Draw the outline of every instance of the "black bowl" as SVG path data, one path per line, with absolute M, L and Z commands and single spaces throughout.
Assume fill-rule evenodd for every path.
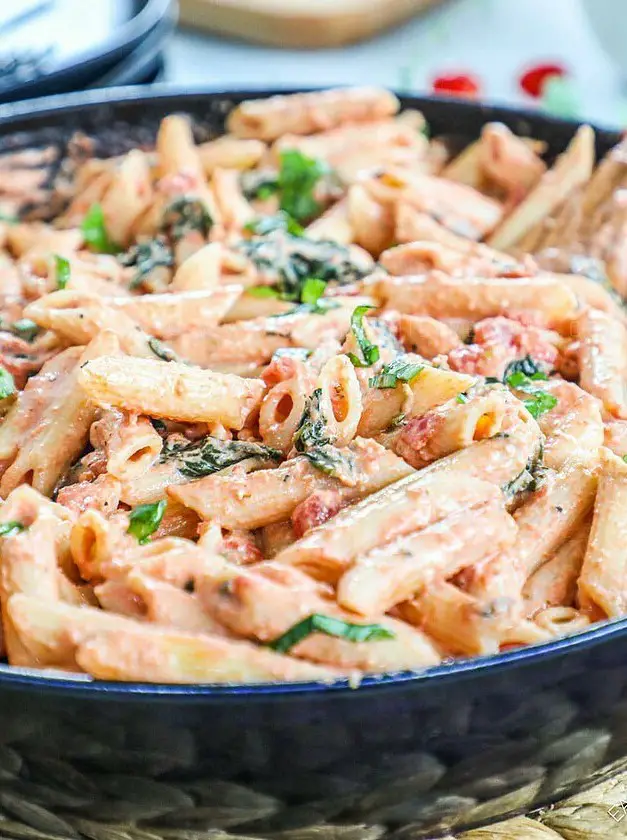
M 0 666 L 0 834 L 38 837 L 26 825 L 48 836 L 128 837 L 104 832 L 100 823 L 134 825 L 130 837 L 200 840 L 219 828 L 241 837 L 279 837 L 283 840 L 375 840 L 385 834 L 400 838 L 419 838 L 461 830 L 542 806 L 627 767 L 627 626 L 619 620 L 554 643 L 435 668 L 425 673 L 366 679 L 362 686 L 276 685 L 245 687 L 127 685 L 43 676 Z M 126 90 L 77 95 L 0 109 L 0 153 L 40 144 L 56 144 L 62 157 L 76 129 L 96 137 L 98 154 L 116 154 L 133 145 L 151 143 L 159 117 L 172 111 L 186 111 L 194 117 L 200 138 L 219 133 L 231 104 L 251 94 Z M 562 150 L 575 129 L 574 124 L 509 110 L 456 102 L 405 97 L 403 105 L 422 109 L 435 132 L 472 140 L 486 120 L 501 120 L 520 132 L 546 140 L 552 156 Z M 618 141 L 618 134 L 599 132 L 600 154 Z

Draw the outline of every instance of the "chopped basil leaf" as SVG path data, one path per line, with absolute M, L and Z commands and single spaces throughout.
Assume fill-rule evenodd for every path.
M 344 246 L 330 241 L 308 239 L 304 236 L 294 236 L 283 230 L 277 230 L 263 237 L 254 236 L 240 241 L 237 247 L 253 264 L 263 279 L 264 286 L 255 287 L 275 289 L 277 298 L 298 303 L 302 302 L 302 289 L 307 280 L 314 279 L 343 285 L 356 282 L 368 274 L 372 267 L 366 260 L 362 262 Z
M 360 305 L 354 310 L 351 317 L 351 328 L 363 356 L 363 360 L 358 358 L 354 353 L 348 353 L 347 356 L 355 367 L 367 367 L 378 361 L 380 354 L 379 348 L 370 342 L 366 335 L 363 321 L 365 313 L 377 307 L 369 305 Z
M 59 255 L 54 254 L 55 264 L 55 268 L 57 288 L 61 290 L 65 289 L 70 278 L 70 265 L 69 260 Z
M 466 394 L 465 393 L 461 393 L 457 395 L 456 400 L 459 404 L 464 404 L 468 402 L 468 398 Z
M 406 361 L 406 356 L 401 355 L 389 363 L 385 365 L 380 373 L 369 380 L 370 387 L 374 387 L 382 389 L 394 388 L 399 382 L 406 383 L 411 383 L 419 374 L 423 369 L 425 365 L 410 361 Z
M 307 400 L 304 411 L 293 438 L 294 445 L 297 451 L 302 453 L 311 448 L 325 445 L 333 442 L 328 432 L 326 419 L 322 413 L 320 403 L 322 395 L 322 389 L 316 388 Z
M 166 443 L 160 455 L 160 462 L 167 463 L 173 462 L 182 475 L 191 479 L 200 478 L 214 473 L 236 464 L 248 458 L 259 458 L 270 461 L 280 461 L 281 453 L 267 446 L 247 441 L 225 441 L 209 436 L 197 441 L 186 443 L 182 442 Z
M 24 318 L 14 322 L 11 327 L 12 332 L 24 340 L 30 343 L 36 338 L 40 331 L 38 325 L 30 319 Z
M 177 354 L 158 339 L 154 337 L 150 337 L 148 340 L 148 346 L 158 358 L 164 361 L 179 361 Z
M 137 538 L 138 542 L 142 545 L 149 542 L 149 538 L 158 528 L 162 520 L 167 504 L 166 500 L 161 500 L 157 502 L 139 505 L 132 510 L 129 515 L 129 526 L 126 532 Z
M 103 210 L 100 204 L 96 203 L 90 207 L 81 224 L 81 230 L 85 241 L 90 247 L 94 251 L 98 253 L 117 254 L 121 249 L 110 239 L 106 230 Z
M 5 369 L 4 367 L 0 366 L 0 399 L 4 399 L 15 393 L 16 389 L 14 379 L 10 372 Z
M 356 475 L 356 466 L 354 457 L 352 453 L 348 451 L 342 451 L 330 444 L 312 448 L 302 454 L 304 455 L 314 467 L 324 474 L 337 478 L 345 484 L 354 484 Z
M 316 216 L 322 209 L 320 203 L 314 198 L 314 190 L 320 178 L 328 173 L 328 166 L 320 160 L 308 157 L 297 150 L 283 150 L 280 154 L 280 168 L 278 178 L 278 189 L 280 196 L 280 208 L 299 222 L 305 222 Z
M 4 537 L 6 538 L 11 537 L 25 530 L 27 527 L 18 521 L 9 521 L 0 524 L 0 537 Z
M 250 287 L 245 291 L 249 295 L 258 298 L 268 298 L 281 299 L 281 292 L 273 286 L 262 285 L 260 286 Z
M 293 441 L 296 451 L 304 455 L 315 468 L 326 474 L 337 478 L 348 483 L 352 483 L 354 479 L 355 465 L 352 453 L 340 450 L 333 446 L 334 439 L 329 432 L 326 419 L 322 412 L 320 402 L 322 395 L 322 390 L 317 388 L 308 399 L 298 427 L 294 435 Z
M 316 278 L 307 278 L 304 282 L 301 289 L 300 297 L 302 304 L 316 305 L 320 297 L 324 294 L 326 287 L 326 281 Z
M 627 455 L 623 455 L 622 458 L 622 459 L 626 464 L 627 462 Z
M 514 361 L 506 368 L 503 382 L 511 388 L 529 394 L 528 398 L 522 400 L 526 408 L 535 419 L 551 410 L 557 405 L 558 401 L 555 396 L 538 388 L 533 383 L 537 381 L 545 381 L 549 378 L 529 355 L 523 359 Z
M 486 378 L 485 376 L 485 383 L 488 384 L 501 384 L 501 380 L 496 377 L 491 376 L 487 376 Z
M 350 623 L 340 619 L 320 614 L 314 614 L 297 623 L 267 646 L 280 653 L 286 653 L 310 635 L 317 632 L 334 637 L 357 643 L 395 639 L 395 633 L 378 624 L 358 624 Z
M 264 236 L 275 231 L 280 230 L 287 231 L 290 235 L 299 237 L 304 234 L 304 230 L 302 226 L 286 212 L 281 210 L 276 214 L 272 216 L 265 216 L 254 220 L 248 223 L 244 227 L 245 230 L 257 236 Z
M 125 266 L 135 267 L 135 273 L 130 283 L 130 289 L 137 288 L 158 267 L 171 267 L 174 262 L 173 254 L 164 236 L 157 237 L 137 243 L 119 257 L 120 262 Z
M 515 388 L 515 383 L 510 383 L 511 377 L 518 377 L 518 381 L 522 381 L 521 376 L 534 380 L 542 380 L 546 381 L 548 378 L 539 365 L 530 355 L 526 355 L 523 359 L 516 360 L 507 365 L 503 379 L 504 383 L 509 384 Z
M 534 392 L 530 398 L 523 400 L 523 403 L 531 415 L 536 419 L 543 414 L 549 412 L 557 405 L 558 401 L 555 396 L 544 391 L 540 390 Z
M 176 199 L 167 206 L 163 214 L 161 226 L 163 231 L 176 242 L 192 231 L 200 233 L 203 238 L 207 237 L 212 226 L 213 221 L 204 203 L 199 199 L 182 196 Z
M 278 181 L 278 176 L 275 170 L 267 170 L 255 170 L 243 172 L 240 178 L 240 186 L 245 197 L 250 200 L 255 199 L 266 200 L 276 194 L 279 188 Z

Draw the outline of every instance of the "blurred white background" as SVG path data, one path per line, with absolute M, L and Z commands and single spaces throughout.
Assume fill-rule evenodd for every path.
M 166 79 L 180 83 L 207 83 L 217 87 L 245 87 L 319 85 L 342 83 L 376 83 L 420 91 L 429 90 L 432 77 L 445 72 L 470 72 L 481 78 L 483 97 L 495 101 L 529 104 L 517 83 L 523 68 L 547 61 L 562 63 L 571 75 L 570 93 L 579 116 L 603 124 L 627 127 L 627 93 L 618 70 L 599 43 L 583 5 L 593 8 L 604 27 L 619 34 L 627 62 L 627 0 L 450 0 L 442 6 L 373 40 L 339 49 L 312 51 L 274 49 L 184 30 L 178 32 L 167 48 Z

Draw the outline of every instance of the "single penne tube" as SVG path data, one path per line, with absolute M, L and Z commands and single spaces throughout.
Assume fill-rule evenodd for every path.
M 270 160 L 278 165 L 281 151 L 295 149 L 310 157 L 324 160 L 339 173 L 344 182 L 352 182 L 359 171 L 376 169 L 383 162 L 392 162 L 398 154 L 414 165 L 427 154 L 429 143 L 422 130 L 425 125 L 424 116 L 414 111 L 411 120 L 408 115 L 413 112 L 405 111 L 397 117 L 341 126 L 317 132 L 309 136 L 300 136 L 296 134 L 286 134 L 271 145 Z
M 82 642 L 76 652 L 76 661 L 84 671 L 99 679 L 121 681 L 175 684 L 250 683 L 301 681 L 329 683 L 348 675 L 341 671 L 301 661 L 243 641 L 226 639 L 218 636 L 188 634 L 136 624 L 132 631 L 103 631 Z
M 415 468 L 420 469 L 428 464 L 454 452 L 469 446 L 475 442 L 493 437 L 501 432 L 511 404 L 511 397 L 505 388 L 489 386 L 472 389 L 463 399 L 457 397 L 424 414 L 410 419 L 397 431 L 386 436 L 385 445 L 389 447 Z
M 239 377 L 217 373 L 176 363 L 126 357 L 102 356 L 82 366 L 78 378 L 79 384 L 94 402 L 105 407 L 113 406 L 153 417 L 162 417 L 189 422 L 220 422 L 227 428 L 242 429 L 249 415 L 259 404 L 265 388 L 264 383 L 258 380 L 245 380 Z
M 332 89 L 325 91 L 272 97 L 261 100 L 245 100 L 231 111 L 227 120 L 227 129 L 237 137 L 272 141 L 284 134 L 308 135 L 323 129 L 327 130 L 346 123 L 366 122 L 393 116 L 399 110 L 399 102 L 395 95 L 381 88 L 357 87 Z
M 222 323 L 231 323 L 284 314 L 293 309 L 293 304 L 273 297 L 261 298 L 244 290 L 236 300 L 222 319 Z M 235 274 L 232 279 L 237 282 L 240 278 Z
M 558 159 L 554 167 L 543 175 L 537 184 L 526 197 L 487 240 L 489 246 L 507 251 L 518 243 L 549 216 L 577 189 L 589 180 L 595 163 L 595 137 L 593 129 L 589 126 L 585 125 L 580 127 L 566 150 Z
M 152 204 L 153 196 L 150 167 L 148 157 L 144 152 L 138 149 L 132 149 L 119 163 L 114 170 L 108 186 L 100 202 L 108 235 L 117 244 L 127 246 L 130 242 L 132 229 L 135 221 Z
M 259 414 L 259 430 L 260 436 L 264 443 L 287 454 L 293 446 L 293 439 L 307 406 L 307 401 L 314 389 L 315 383 L 310 372 L 303 368 L 297 368 L 291 376 L 279 382 L 270 389 L 262 401 Z M 359 392 L 359 406 L 361 403 L 361 392 Z
M 518 563 L 526 578 L 532 574 L 560 547 L 586 518 L 593 506 L 597 489 L 599 468 L 597 453 L 591 453 L 586 460 L 574 460 L 565 464 L 562 470 L 547 478 L 544 484 L 513 514 L 518 526 L 517 552 Z
M 159 580 L 136 569 L 132 569 L 126 577 L 125 583 L 131 594 L 141 601 L 143 615 L 147 622 L 168 628 L 173 631 L 205 634 L 228 635 L 224 629 L 202 606 L 198 598 L 194 594 L 165 581 Z
M 157 459 L 162 449 L 163 443 L 161 437 L 147 418 L 134 415 L 121 416 L 116 412 L 114 422 L 110 423 L 104 436 L 104 449 L 107 460 L 107 472 L 121 481 L 131 481 L 146 472 Z
M 599 401 L 574 384 L 556 379 L 542 384 L 543 390 L 557 398 L 557 405 L 550 411 L 542 415 L 537 421 L 545 437 L 543 459 L 544 465 L 552 469 L 561 469 L 568 460 L 578 456 L 585 457 L 586 453 L 598 452 L 604 441 L 604 426 Z
M 0 539 L 2 555 L 0 562 L 0 601 L 4 644 L 10 664 L 21 666 L 38 665 L 37 661 L 21 642 L 7 611 L 8 602 L 13 594 L 22 594 L 37 597 L 51 601 L 60 601 L 60 582 L 62 574 L 57 565 L 56 547 L 59 528 L 65 530 L 69 524 L 62 521 L 44 511 L 23 532 Z
M 17 452 L 20 445 L 28 435 L 36 429 L 46 408 L 59 396 L 59 392 L 64 388 L 64 383 L 75 367 L 82 353 L 82 347 L 72 347 L 62 351 L 44 364 L 39 374 L 30 378 L 9 409 L 0 425 L 0 461 L 4 462 L 5 469 L 9 466 Z
M 526 580 L 523 590 L 523 595 L 527 615 L 532 618 L 540 611 L 548 607 L 565 606 L 572 606 L 577 592 L 577 583 L 581 570 L 590 534 L 591 521 L 585 520 L 562 546 Z
M 601 451 L 601 465 L 591 530 L 578 583 L 579 603 L 593 618 L 607 617 L 614 618 L 625 615 L 627 611 L 627 595 L 624 585 L 624 558 L 622 530 L 622 512 L 627 499 L 627 464 L 604 447 Z
M 420 630 L 409 627 L 401 621 L 382 615 L 370 616 L 367 622 L 341 609 L 327 598 L 322 597 L 312 586 L 306 575 L 298 575 L 294 569 L 282 571 L 274 566 L 264 572 L 264 563 L 256 567 L 230 569 L 223 577 L 201 584 L 198 595 L 208 612 L 233 632 L 244 637 L 267 643 L 276 640 L 295 625 L 313 615 L 322 615 L 353 624 L 376 624 L 390 633 L 389 638 L 363 642 L 355 642 L 318 633 L 312 633 L 292 647 L 293 656 L 335 666 L 343 670 L 356 668 L 368 672 L 402 671 L 437 664 L 440 658 L 433 644 Z
M 205 182 L 204 172 L 200 154 L 194 140 L 190 120 L 183 115 L 173 114 L 162 119 L 160 123 L 156 141 L 157 177 L 176 176 L 184 175 L 190 183 L 190 192 L 196 192 Z
M 337 590 L 337 602 L 346 609 L 365 615 L 369 615 L 387 612 L 398 603 L 412 599 L 416 594 L 429 586 L 433 580 L 450 578 L 462 569 L 480 561 L 483 557 L 512 545 L 516 537 L 517 529 L 513 519 L 505 510 L 499 493 L 494 487 L 494 499 L 457 512 L 413 534 L 409 534 L 357 558 L 354 564 L 340 579 Z
M 446 165 L 440 174 L 443 178 L 478 189 L 482 187 L 481 153 L 480 155 L 481 140 L 477 140 L 469 145 Z
M 627 371 L 627 329 L 623 322 L 595 309 L 587 309 L 577 318 L 576 326 L 579 349 L 578 355 L 581 387 L 601 401 L 607 415 L 627 420 L 627 394 L 625 382 Z
M 347 219 L 350 227 L 352 240 L 371 254 L 376 257 L 393 243 L 395 226 L 394 208 L 375 200 L 361 183 L 355 183 L 349 189 L 346 201 Z
M 420 240 L 398 245 L 385 251 L 381 256 L 379 261 L 390 274 L 397 276 L 415 275 L 434 270 L 441 270 L 448 274 L 474 274 L 478 276 L 496 276 L 516 272 L 521 275 L 536 272 L 525 271 L 523 266 L 510 256 L 470 240 L 465 240 L 448 231 L 444 231 L 454 239 L 452 243 L 438 241 Z
M 400 605 L 398 609 L 402 618 L 409 623 L 421 628 L 445 650 L 455 655 L 478 655 L 493 654 L 498 652 L 505 630 L 501 622 L 495 620 L 475 597 L 444 580 L 436 580 L 417 597 Z
M 112 309 L 126 313 L 146 332 L 160 339 L 167 339 L 180 335 L 188 330 L 215 327 L 231 309 L 241 294 L 242 287 L 238 285 L 224 285 L 208 291 L 192 291 L 163 294 L 152 294 L 135 297 L 107 299 L 107 303 Z
M 293 565 L 305 570 L 314 577 L 336 583 L 353 564 L 356 558 L 390 541 L 426 527 L 461 509 L 465 509 L 493 497 L 499 491 L 491 484 L 472 478 L 467 478 L 453 468 L 432 472 L 424 470 L 409 476 L 340 511 L 333 518 L 311 531 L 276 556 L 276 562 Z
M 422 356 L 427 359 L 432 359 L 440 355 L 446 355 L 463 343 L 457 332 L 447 324 L 425 315 L 401 315 L 398 322 L 399 338 L 406 349 Z
M 588 629 L 591 622 L 590 618 L 586 613 L 571 606 L 552 606 L 542 610 L 534 617 L 534 623 L 549 634 L 549 638 L 551 639 L 573 634 Z
M 149 338 L 129 315 L 109 306 L 109 299 L 89 294 L 67 290 L 52 293 L 26 307 L 24 311 L 25 316 L 31 319 L 41 327 L 52 330 L 67 341 L 76 344 L 86 344 L 95 339 L 104 329 L 113 333 L 118 337 L 121 349 L 132 355 L 154 358 L 154 352 L 149 345 Z
M 4 497 L 21 483 L 28 483 L 44 494 L 51 494 L 58 481 L 83 450 L 87 441 L 90 427 L 95 418 L 96 407 L 78 384 L 81 368 L 103 355 L 118 352 L 118 340 L 113 333 L 105 331 L 99 334 L 84 348 L 74 368 L 63 380 L 50 403 L 42 413 L 39 423 L 27 438 L 21 441 L 17 456 L 0 481 L 0 494 Z
M 266 146 L 263 142 L 252 139 L 242 139 L 228 135 L 200 144 L 197 148 L 206 177 L 210 177 L 217 168 L 225 168 L 243 170 L 252 168 L 260 162 L 266 152 Z
M 47 251 L 60 254 L 68 257 L 74 254 L 80 248 L 83 238 L 80 228 L 76 227 L 61 230 L 40 222 L 32 224 L 19 223 L 8 226 L 6 233 L 6 243 L 11 252 L 19 258 L 33 251 Z
M 309 239 L 318 240 L 330 240 L 345 245 L 351 244 L 354 240 L 353 231 L 349 217 L 349 207 L 347 199 L 343 198 L 329 208 L 306 228 L 306 234 Z
M 488 123 L 482 128 L 479 150 L 481 172 L 484 179 L 491 188 L 499 191 L 509 203 L 518 205 L 546 172 L 547 166 L 537 153 L 534 143 L 513 134 L 509 128 L 502 123 Z
M 454 278 L 439 272 L 433 272 L 426 276 L 406 277 L 382 276 L 372 284 L 371 290 L 385 308 L 397 309 L 400 313 L 429 315 L 435 318 L 465 318 L 476 321 L 514 311 L 539 313 L 548 328 L 564 329 L 569 326 L 577 310 L 577 300 L 572 290 L 553 276 L 538 275 L 534 277 L 518 278 Z
M 368 180 L 364 180 L 363 184 L 373 199 L 393 207 L 402 202 L 409 204 L 420 211 L 436 217 L 443 226 L 472 240 L 481 240 L 497 226 L 503 216 L 503 206 L 498 202 L 484 195 L 471 187 L 441 178 L 414 172 L 402 167 L 381 167 L 380 173 Z
M 223 246 L 217 242 L 213 242 L 201 247 L 185 259 L 176 270 L 169 288 L 171 292 L 214 291 L 221 284 L 221 273 L 223 253 Z
M 409 352 L 405 357 L 409 363 L 423 365 L 418 374 L 407 384 L 399 383 L 394 387 L 382 389 L 370 385 L 363 395 L 363 409 L 358 428 L 358 434 L 364 437 L 370 437 L 385 431 L 402 415 L 401 419 L 424 414 L 428 411 L 469 390 L 477 382 L 474 377 L 425 364 L 422 358 Z
M 255 217 L 255 212 L 252 206 L 245 197 L 240 186 L 240 173 L 235 169 L 227 169 L 219 167 L 214 170 L 211 182 L 211 188 L 224 226 L 229 233 L 241 231 L 247 223 L 251 222 Z
M 291 458 L 278 468 L 258 471 L 250 475 L 209 476 L 187 484 L 168 488 L 168 496 L 195 511 L 204 519 L 216 521 L 228 529 L 253 529 L 289 519 L 297 506 L 318 490 L 325 489 L 337 490 L 344 505 L 371 493 L 413 473 L 413 469 L 400 458 L 373 441 L 357 439 L 346 449 L 351 456 L 357 482 L 352 486 L 342 485 L 339 480 L 322 472 L 312 465 L 306 455 Z
M 618 320 L 623 320 L 624 312 L 615 295 L 601 284 L 581 274 L 572 274 L 556 273 L 557 279 L 568 286 L 576 294 L 581 307 L 602 311 Z M 543 266 L 542 255 L 537 255 L 539 266 Z

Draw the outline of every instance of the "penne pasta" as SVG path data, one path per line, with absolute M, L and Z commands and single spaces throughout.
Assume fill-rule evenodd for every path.
M 96 404 L 121 408 L 156 417 L 162 417 L 191 422 L 219 422 L 231 428 L 242 429 L 250 412 L 259 404 L 264 388 L 262 382 L 202 370 L 175 363 L 123 357 L 103 356 L 82 366 L 78 376 L 78 383 Z M 136 380 L 142 383 L 141 391 L 137 389 Z

